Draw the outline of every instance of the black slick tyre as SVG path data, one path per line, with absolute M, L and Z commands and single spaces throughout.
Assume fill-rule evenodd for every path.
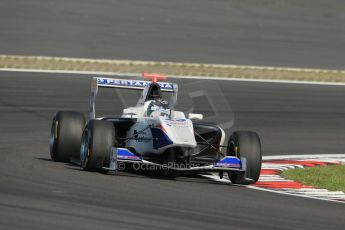
M 261 143 L 259 137 L 256 132 L 248 131 L 236 131 L 230 136 L 228 143 L 227 155 L 241 157 L 245 157 L 247 162 L 247 167 L 246 172 L 229 172 L 228 175 L 231 182 L 235 184 L 251 184 L 257 182 L 259 178 L 261 169 L 262 158 L 261 147 Z
M 80 161 L 81 159 L 82 168 L 87 171 L 100 171 L 103 166 L 107 166 L 109 165 L 111 149 L 115 144 L 115 129 L 113 123 L 108 121 L 96 120 L 91 120 L 86 126 L 83 132 L 81 144 Z
M 80 147 L 82 134 L 85 124 L 85 119 L 82 114 L 78 112 L 66 111 L 59 111 L 54 115 L 52 123 L 50 138 L 50 153 L 52 161 L 57 161 L 66 162 L 75 157 L 78 158 L 80 153 Z

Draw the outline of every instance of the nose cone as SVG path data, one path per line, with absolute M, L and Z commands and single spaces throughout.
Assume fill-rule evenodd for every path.
M 191 147 L 193 148 L 197 146 L 194 134 L 192 121 L 188 119 L 176 119 L 170 120 L 166 119 L 162 119 L 162 127 L 166 133 L 173 143 L 174 145 L 184 147 Z

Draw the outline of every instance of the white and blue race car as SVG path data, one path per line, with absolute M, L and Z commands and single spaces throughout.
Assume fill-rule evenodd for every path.
M 190 114 L 186 117 L 183 112 L 174 110 L 177 99 L 178 85 L 157 80 L 165 80 L 164 76 L 153 74 L 143 74 L 152 81 L 103 78 L 93 78 L 91 85 L 90 114 L 87 122 L 80 112 L 60 111 L 55 114 L 53 118 L 50 139 L 50 150 L 52 161 L 67 161 L 80 162 L 80 166 L 86 171 L 117 171 L 119 164 L 134 165 L 147 165 L 154 166 L 164 171 L 172 173 L 199 173 L 217 172 L 222 179 L 224 172 L 228 173 L 230 181 L 237 184 L 248 184 L 255 183 L 259 178 L 262 160 L 260 139 L 255 132 L 247 131 L 236 131 L 231 134 L 225 146 L 225 132 L 216 123 L 202 122 L 203 114 Z M 98 91 L 100 87 L 119 88 L 130 90 L 142 90 L 141 96 L 135 106 L 123 109 L 122 115 L 117 117 L 106 117 L 96 118 L 95 111 L 95 102 Z M 168 99 L 163 97 L 162 92 L 169 95 Z

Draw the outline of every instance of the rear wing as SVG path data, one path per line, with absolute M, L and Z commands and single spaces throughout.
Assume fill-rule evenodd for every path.
M 97 86 L 95 87 L 106 87 L 119 88 L 130 89 L 143 90 L 147 85 L 151 84 L 151 81 L 135 80 L 120 79 L 104 78 L 96 78 L 96 77 L 92 79 L 96 82 L 92 84 Z M 165 92 L 174 92 L 174 88 L 175 90 L 177 88 L 177 84 L 166 82 L 157 82 L 160 86 L 162 91 Z
M 108 78 L 97 77 L 93 77 L 92 79 L 91 86 L 90 109 L 90 115 L 89 119 L 91 120 L 95 119 L 95 101 L 97 96 L 98 90 L 99 87 L 112 88 L 119 88 L 133 90 L 145 90 L 151 83 L 151 81 L 139 80 L 118 79 Z M 178 85 L 174 83 L 164 82 L 156 82 L 158 83 L 160 87 L 162 92 L 174 93 L 174 98 L 175 98 L 173 103 L 176 103 L 177 97 L 177 95 Z

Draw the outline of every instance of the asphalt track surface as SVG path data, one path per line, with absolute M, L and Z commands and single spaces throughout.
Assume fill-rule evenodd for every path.
M 125 173 L 114 176 L 97 173 L 85 172 L 70 164 L 51 162 L 48 149 L 48 140 L 52 115 L 56 110 L 74 110 L 87 112 L 90 83 L 90 77 L 76 75 L 0 72 L 0 119 L 1 123 L 0 142 L 0 221 L 1 229 L 169 229 L 343 229 L 345 222 L 343 215 L 345 208 L 343 204 L 284 195 L 254 190 L 243 187 L 220 184 L 207 179 L 182 177 L 175 180 Z M 325 153 L 344 152 L 345 124 L 344 87 L 338 86 L 303 85 L 270 83 L 221 81 L 217 83 L 230 106 L 235 118 L 233 129 L 251 129 L 259 132 L 262 138 L 264 155 L 283 153 Z M 184 80 L 181 93 L 184 86 L 200 85 L 211 86 L 211 82 Z M 188 99 L 186 95 L 181 94 L 180 100 L 181 108 Z M 221 92 L 210 92 L 210 97 L 217 97 Z M 110 106 L 120 107 L 120 101 L 114 101 Z M 197 106 L 208 112 L 205 104 L 199 103 Z M 229 114 L 224 112 L 218 119 L 228 118 Z M 106 110 L 102 106 L 99 111 Z
M 120 1 L 100 0 L 96 1 L 90 0 L 1 0 L 0 5 L 0 52 L 4 54 L 62 56 L 77 57 L 106 58 L 163 61 L 192 62 L 227 64 L 326 68 L 345 69 L 345 4 L 343 0 L 261 0 L 257 1 L 247 0 L 176 0 L 172 1 L 152 0 L 132 0 Z

